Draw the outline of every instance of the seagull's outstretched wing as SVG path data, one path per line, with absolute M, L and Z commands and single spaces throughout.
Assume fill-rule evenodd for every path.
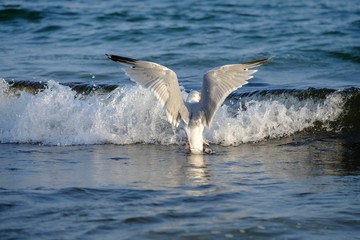
M 249 82 L 246 81 L 254 76 L 250 76 L 258 70 L 247 70 L 261 65 L 270 62 L 271 58 L 239 64 L 225 65 L 211 70 L 204 75 L 203 80 L 202 86 L 201 99 L 200 103 L 202 108 L 204 112 L 204 117 L 203 122 L 205 126 L 209 127 L 215 114 L 217 110 L 229 94 Z
M 151 62 L 145 61 L 141 61 L 129 58 L 107 54 L 108 58 L 116 62 L 118 62 L 127 66 L 123 69 L 128 76 L 134 81 L 142 86 L 151 90 L 161 102 L 165 106 L 167 115 L 169 122 L 176 126 L 178 126 L 182 118 L 185 123 L 189 123 L 189 112 L 185 105 L 181 94 L 177 77 L 173 71 L 161 65 Z

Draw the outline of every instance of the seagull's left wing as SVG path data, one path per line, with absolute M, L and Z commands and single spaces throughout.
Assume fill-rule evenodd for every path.
M 246 81 L 254 76 L 250 76 L 258 70 L 247 70 L 261 65 L 270 62 L 271 58 L 261 60 L 239 64 L 225 65 L 211 70 L 204 75 L 203 79 L 201 97 L 200 103 L 202 108 L 204 112 L 204 117 L 203 122 L 205 126 L 209 127 L 215 114 L 217 110 L 229 94 L 249 82 Z
M 128 76 L 134 81 L 142 86 L 151 90 L 161 102 L 165 106 L 167 115 L 169 122 L 178 127 L 181 118 L 187 124 L 189 120 L 189 112 L 185 105 L 181 94 L 177 77 L 175 73 L 170 69 L 156 63 L 145 61 L 141 61 L 129 58 L 114 55 L 106 54 L 109 59 L 127 66 L 127 67 L 123 69 Z

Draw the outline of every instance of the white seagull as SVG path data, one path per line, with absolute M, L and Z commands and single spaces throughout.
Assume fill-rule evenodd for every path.
M 132 80 L 144 87 L 150 89 L 165 107 L 167 116 L 170 123 L 177 127 L 181 123 L 187 135 L 186 147 L 185 148 L 187 152 L 198 154 L 204 151 L 203 144 L 210 146 L 203 140 L 203 133 L 204 127 L 210 127 L 213 118 L 217 110 L 229 94 L 249 82 L 246 81 L 254 76 L 250 76 L 258 70 L 248 70 L 251 68 L 257 67 L 271 61 L 271 58 L 264 59 L 240 64 L 225 65 L 208 71 L 203 77 L 202 88 L 201 94 L 197 91 L 191 91 L 188 96 L 185 103 L 182 97 L 176 73 L 170 69 L 159 64 L 147 61 L 142 61 L 114 55 L 106 54 L 109 59 L 127 66 L 123 70 Z

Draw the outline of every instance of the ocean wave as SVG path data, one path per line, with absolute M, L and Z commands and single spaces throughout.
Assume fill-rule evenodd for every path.
M 160 144 L 184 144 L 187 135 L 182 129 L 173 127 L 168 123 L 165 114 L 160 104 L 151 92 L 137 85 L 125 85 L 121 86 L 107 85 L 91 85 L 80 83 L 73 83 L 65 85 L 52 81 L 44 83 L 34 82 L 8 82 L 1 78 L 0 83 L 0 143 L 37 143 L 48 145 L 104 144 L 108 143 L 115 144 L 151 143 Z M 205 130 L 204 134 L 206 139 L 214 144 L 221 144 L 227 146 L 250 142 L 256 142 L 268 139 L 279 138 L 305 131 L 311 132 L 326 131 L 335 132 L 358 128 L 356 122 L 359 118 L 360 88 L 351 88 L 340 90 L 310 88 L 306 90 L 272 90 L 230 95 L 215 115 L 211 128 Z M 182 90 L 183 98 L 187 96 L 187 92 Z
M 43 12 L 39 11 L 31 10 L 21 8 L 17 8 L 19 7 L 15 5 L 11 5 L 7 8 L 6 5 L 4 9 L 0 9 L 0 22 L 3 21 L 12 21 L 20 19 L 30 21 L 37 21 L 41 20 L 44 16 Z

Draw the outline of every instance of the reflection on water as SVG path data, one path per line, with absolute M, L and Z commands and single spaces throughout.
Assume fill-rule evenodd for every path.
M 330 136 L 315 137 L 299 135 L 287 138 L 233 147 L 213 146 L 217 154 L 211 155 L 187 155 L 182 147 L 172 145 L 168 146 L 148 145 L 99 145 L 56 147 L 47 147 L 35 145 L 0 145 L 0 205 L 1 209 L 0 220 L 6 224 L 1 226 L 9 231 L 15 226 L 26 226 L 24 219 L 38 227 L 30 229 L 22 228 L 18 231 L 26 236 L 37 233 L 45 233 L 42 223 L 47 222 L 50 230 L 56 233 L 59 223 L 67 229 L 85 228 L 87 232 L 110 233 L 115 230 L 133 236 L 162 236 L 171 239 L 174 234 L 186 236 L 208 236 L 210 223 L 212 228 L 211 234 L 217 239 L 223 239 L 225 235 L 235 238 L 261 236 L 272 238 L 282 238 L 302 232 L 301 236 L 312 236 L 313 231 L 330 235 L 328 229 L 339 231 L 346 228 L 348 233 L 358 228 L 359 190 L 359 147 L 359 143 Z
M 194 187 L 204 185 L 217 185 L 225 181 L 232 182 L 234 177 L 239 179 L 246 174 L 249 179 L 260 174 L 267 177 L 286 178 L 303 178 L 307 179 L 319 176 L 358 174 L 359 170 L 359 144 L 336 138 L 328 137 L 314 139 L 306 136 L 294 136 L 278 140 L 273 140 L 252 144 L 244 144 L 237 147 L 229 147 L 213 146 L 218 153 L 214 155 L 187 155 L 179 146 L 137 145 L 126 145 L 122 146 L 110 145 L 73 146 L 65 147 L 51 147 L 32 145 L 0 145 L 3 150 L 1 154 L 3 169 L 13 169 L 24 170 L 27 174 L 14 174 L 14 171 L 4 171 L 1 178 L 3 185 L 9 184 L 20 187 L 38 186 L 49 187 L 65 185 L 98 186 L 135 185 L 152 188 L 170 188 L 189 184 Z
M 228 147 L 222 149 L 223 155 L 221 161 L 232 162 L 231 167 L 236 171 L 241 172 L 245 169 L 249 172 L 261 172 L 270 175 L 272 174 L 289 178 L 297 177 L 306 178 L 310 178 L 323 175 L 347 175 L 350 173 L 359 172 L 359 162 L 354 160 L 359 156 L 360 150 L 359 143 L 350 141 L 349 139 L 344 139 L 332 136 L 324 136 L 320 138 L 309 135 L 301 134 L 291 137 L 250 144 L 244 144 L 237 147 Z
M 4 187 L 8 186 L 21 188 L 35 186 L 52 187 L 71 186 L 75 185 L 89 187 L 134 185 L 151 189 L 171 188 L 189 184 L 193 187 L 205 185 L 221 185 L 225 182 L 231 183 L 235 179 L 252 179 L 259 176 L 271 178 L 279 178 L 290 179 L 297 178 L 310 179 L 318 176 L 355 175 L 359 173 L 359 163 L 358 159 L 360 148 L 358 143 L 331 137 L 316 138 L 299 135 L 279 140 L 273 140 L 252 144 L 244 144 L 237 147 L 229 147 L 213 146 L 218 154 L 210 155 L 187 155 L 180 146 L 136 145 L 100 145 L 57 147 L 51 147 L 32 145 L 0 145 L 2 151 L 1 156 L 3 169 L 15 169 L 25 171 L 27 174 L 22 174 L 18 171 L 4 171 L 0 177 Z
M 212 181 L 211 166 L 208 162 L 208 155 L 201 155 L 197 154 L 193 155 L 189 154 L 190 155 L 186 155 L 186 167 L 184 173 L 191 187 L 193 188 L 186 190 L 187 194 L 194 196 L 206 195 L 214 191 L 214 186 Z
M 190 155 L 186 155 L 186 164 L 187 162 L 186 174 L 187 178 L 193 182 L 199 184 L 208 184 L 208 183 L 210 179 L 210 171 L 207 167 L 207 164 L 204 155 L 194 154 L 196 155 L 188 154 Z

